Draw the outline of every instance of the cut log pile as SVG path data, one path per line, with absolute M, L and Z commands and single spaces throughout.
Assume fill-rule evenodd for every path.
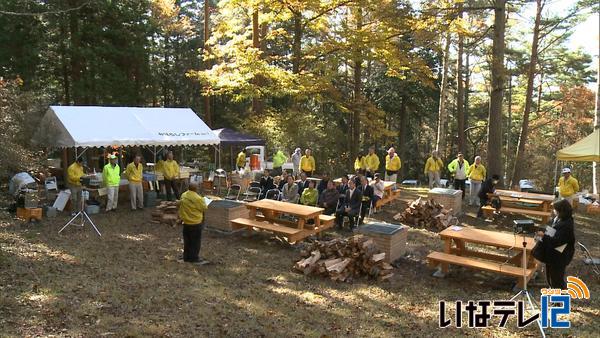
M 152 213 L 152 219 L 151 223 L 158 224 L 162 224 L 174 227 L 180 223 L 178 213 L 178 209 L 177 202 L 173 201 L 162 201 L 155 209 Z
M 431 231 L 438 232 L 448 227 L 449 226 L 458 224 L 457 218 L 452 215 L 452 209 L 447 209 L 442 205 L 431 199 L 427 200 L 420 197 L 419 198 L 410 203 L 408 207 L 403 211 L 397 214 L 393 218 L 396 220 L 413 227 L 427 229 Z
M 335 281 L 350 282 L 355 278 L 366 276 L 376 279 L 380 281 L 390 278 L 393 274 L 391 265 L 384 261 L 386 254 L 377 249 L 372 239 L 362 235 L 356 235 L 349 238 L 340 239 L 336 239 L 328 241 L 316 241 L 307 249 L 302 252 L 303 259 L 299 260 L 294 266 L 294 269 L 307 275 L 317 275 L 327 277 Z

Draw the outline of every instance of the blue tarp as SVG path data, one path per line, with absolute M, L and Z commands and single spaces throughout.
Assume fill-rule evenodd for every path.
M 220 140 L 220 146 L 229 146 L 240 145 L 244 146 L 259 145 L 265 145 L 265 141 L 257 136 L 246 134 L 230 129 L 226 128 L 222 128 L 213 130 Z

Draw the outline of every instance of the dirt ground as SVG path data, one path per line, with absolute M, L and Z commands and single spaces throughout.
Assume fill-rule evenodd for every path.
M 102 233 L 101 239 L 89 228 L 70 227 L 59 235 L 57 230 L 68 220 L 66 215 L 33 224 L 23 223 L 4 211 L 0 211 L 0 336 L 184 336 L 207 337 L 235 336 L 244 337 L 325 337 L 348 336 L 374 337 L 491 336 L 539 336 L 535 325 L 517 330 L 514 317 L 507 328 L 470 329 L 438 328 L 438 300 L 507 299 L 512 296 L 512 278 L 452 267 L 451 273 L 443 279 L 432 277 L 433 270 L 426 265 L 425 257 L 431 250 L 441 250 L 442 246 L 436 234 L 427 230 L 409 229 L 407 254 L 395 263 L 393 279 L 379 283 L 364 279 L 348 284 L 302 275 L 292 271 L 293 262 L 298 259 L 301 245 L 291 246 L 267 235 L 228 235 L 204 231 L 202 255 L 215 264 L 199 267 L 177 262 L 182 250 L 181 229 L 150 224 L 150 210 L 131 212 L 123 204 L 118 212 L 92 216 Z M 583 265 L 583 253 L 579 249 L 566 273 L 582 278 L 591 290 L 591 300 L 573 300 L 570 329 L 546 331 L 549 336 L 597 337 L 599 329 L 600 281 L 589 266 Z M 578 215 L 576 219 L 576 235 L 596 257 L 600 257 L 600 217 Z M 399 200 L 375 215 L 378 220 L 392 221 L 391 217 L 424 190 L 404 190 Z M 476 209 L 468 208 L 460 220 L 464 225 L 508 231 L 510 222 L 508 218 L 489 223 L 474 219 Z M 544 286 L 544 277 L 539 277 L 532 288 L 535 298 L 539 300 L 539 288 Z M 327 236 L 345 236 L 349 233 L 333 233 Z M 497 325 L 497 317 L 491 323 Z

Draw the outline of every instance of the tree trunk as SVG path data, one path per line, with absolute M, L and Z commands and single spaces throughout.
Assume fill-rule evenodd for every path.
M 210 26 L 209 28 L 210 20 L 210 0 L 204 0 L 204 47 L 207 51 L 208 46 L 207 42 L 210 37 Z M 205 94 L 203 98 L 204 108 L 204 120 L 206 124 L 211 128 L 213 124 L 212 119 L 210 100 L 210 95 Z M 204 61 L 205 63 L 204 67 L 207 69 L 211 67 L 209 61 Z
M 73 11 L 69 13 L 69 29 L 71 46 L 70 47 L 70 58 L 71 92 L 71 96 L 75 105 L 83 103 L 82 82 L 83 61 L 81 55 L 81 42 L 79 30 L 79 11 Z M 69 6 L 74 7 L 78 5 L 78 1 L 69 1 Z
M 595 114 L 594 125 L 595 129 L 600 129 L 600 70 L 600 57 L 598 60 L 597 84 L 596 96 L 595 109 Z M 600 186 L 599 171 L 599 166 L 597 162 L 593 162 L 593 193 L 597 195 L 600 190 Z
M 356 58 L 353 62 L 354 69 L 353 78 L 354 86 L 353 90 L 354 94 L 354 105 L 352 122 L 352 130 L 351 159 L 353 160 L 358 154 L 360 147 L 360 132 L 361 128 L 360 113 L 363 105 L 362 90 L 362 69 L 363 71 L 361 53 L 360 49 Z M 356 13 L 354 17 L 356 21 L 356 32 L 360 32 L 362 29 L 363 13 L 359 3 L 356 9 Z
M 407 108 L 407 100 L 406 96 L 402 96 L 401 98 L 400 115 L 399 140 L 398 147 L 400 149 L 395 149 L 398 151 L 398 155 L 402 161 L 406 161 L 406 151 L 408 147 L 404 145 L 406 145 L 408 141 L 408 129 L 409 116 Z M 400 178 L 406 177 L 407 165 L 403 164 L 400 171 Z M 418 149 L 416 153 L 419 153 Z
M 458 32 L 458 44 L 456 69 L 457 91 L 456 95 L 457 115 L 458 143 L 458 151 L 464 154 L 466 150 L 465 143 L 465 131 L 464 100 L 463 66 L 463 46 L 464 38 L 462 34 Z M 462 5 L 460 2 L 458 7 L 459 13 L 459 17 L 461 20 L 463 16 Z
M 526 147 L 529 131 L 529 117 L 533 100 L 534 80 L 536 75 L 536 71 L 538 59 L 538 51 L 541 15 L 544 4 L 544 0 L 536 0 L 537 5 L 535 22 L 534 26 L 531 53 L 528 71 L 527 86 L 526 91 L 525 104 L 521 129 L 514 166 L 513 176 L 511 182 L 512 185 L 517 184 L 522 177 L 526 166 Z
M 503 171 L 502 150 L 503 145 L 502 138 L 502 112 L 503 90 L 505 79 L 504 54 L 505 48 L 505 34 L 506 4 L 506 0 L 497 0 L 495 3 L 495 10 L 492 53 L 491 80 L 491 91 L 489 108 L 488 127 L 488 143 L 487 150 L 488 172 L 490 175 L 499 174 Z M 499 186 L 503 186 L 503 182 L 501 179 Z
M 294 27 L 294 31 L 292 51 L 292 70 L 294 74 L 300 74 L 300 64 L 302 56 L 301 54 L 303 29 L 302 31 L 302 19 L 301 12 L 298 11 L 293 13 Z
M 451 40 L 448 32 L 445 38 L 444 54 L 443 55 L 442 75 L 440 87 L 440 96 L 438 116 L 438 123 L 436 143 L 435 149 L 439 151 L 439 156 L 443 158 L 445 157 L 446 143 L 446 131 L 447 117 L 446 104 L 447 82 L 448 71 L 449 61 L 449 52 Z
M 259 35 L 260 37 L 259 22 L 259 13 L 257 8 L 253 11 L 252 18 L 252 33 L 253 47 L 257 49 L 261 49 L 260 40 Z M 263 111 L 263 103 L 261 99 L 255 94 L 252 100 L 252 110 L 253 114 L 257 115 L 261 115 Z M 261 79 L 255 78 L 253 85 L 260 86 Z
M 509 76 L 508 81 L 508 93 L 507 116 L 507 129 L 506 152 L 506 163 L 504 172 L 504 176 L 508 177 L 508 169 L 510 161 L 511 149 L 510 144 L 511 146 L 512 130 L 512 69 L 509 69 L 508 72 Z
M 60 22 L 60 34 L 61 36 L 60 49 L 61 69 L 63 93 L 63 105 L 70 105 L 71 101 L 70 88 L 69 65 L 68 66 L 67 48 L 65 42 L 67 39 L 67 35 L 66 22 L 61 15 Z

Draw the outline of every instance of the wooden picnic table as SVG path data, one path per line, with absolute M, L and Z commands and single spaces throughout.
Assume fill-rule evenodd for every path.
M 555 199 L 554 195 L 549 195 L 498 189 L 490 196 L 496 196 L 501 199 L 502 205 L 500 211 L 529 214 L 542 217 L 542 223 L 547 223 L 551 214 L 552 203 Z
M 526 278 L 530 279 L 537 268 L 537 263 L 531 254 L 536 241 L 532 238 L 525 237 L 527 257 L 527 261 L 523 258 L 522 251 L 523 235 L 463 227 L 449 227 L 438 234 L 444 242 L 444 253 L 433 252 L 428 256 L 428 260 L 439 263 L 443 274 L 447 273 L 449 264 L 459 265 L 512 276 L 517 278 L 518 284 L 522 287 L 525 282 L 523 278 L 523 265 L 526 269 Z M 487 250 L 483 251 L 477 251 L 467 248 L 467 244 L 474 244 L 510 250 L 512 254 L 506 255 L 491 253 Z
M 298 219 L 296 224 L 298 229 L 302 230 L 308 220 L 313 219 L 316 228 L 320 226 L 320 216 L 325 209 L 317 207 L 308 206 L 268 199 L 263 199 L 252 202 L 246 204 L 246 206 L 249 210 L 249 218 L 256 220 L 261 220 L 265 219 L 270 220 L 276 220 L 279 222 L 281 221 L 276 219 L 279 214 L 286 214 L 294 216 Z M 261 211 L 262 216 L 257 215 L 257 211 Z
M 249 211 L 249 218 L 238 218 L 231 220 L 232 228 L 237 229 L 245 228 L 252 232 L 257 229 L 267 231 L 287 237 L 289 242 L 298 242 L 310 236 L 315 235 L 319 236 L 323 231 L 332 228 L 336 217 L 322 214 L 324 209 L 320 208 L 267 199 L 264 199 L 245 204 Z M 282 214 L 293 215 L 295 220 L 289 220 L 278 217 Z M 314 223 L 309 227 L 305 228 L 309 220 L 313 220 Z

